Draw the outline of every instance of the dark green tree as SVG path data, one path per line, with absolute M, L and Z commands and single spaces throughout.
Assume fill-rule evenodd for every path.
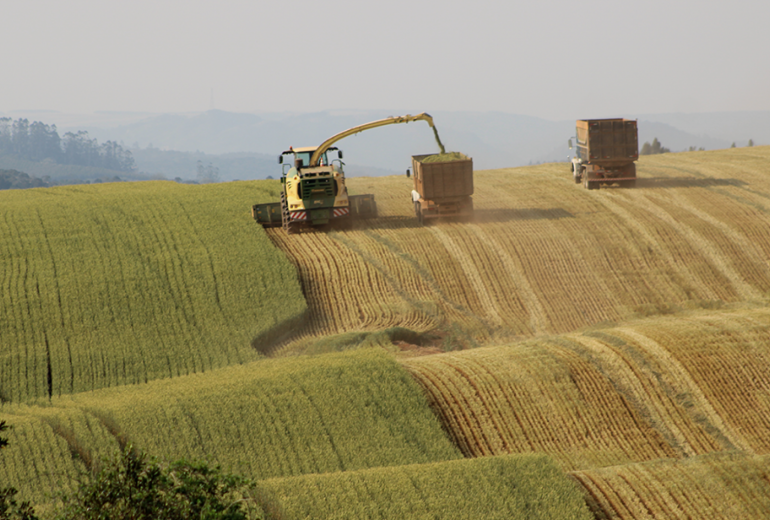
M 212 469 L 206 463 L 179 461 L 166 466 L 136 451 L 129 445 L 113 461 L 105 461 L 101 468 L 84 481 L 73 495 L 63 497 L 64 504 L 56 518 L 62 520 L 180 520 L 192 519 L 221 520 L 242 520 L 261 517 L 261 510 L 248 496 L 251 486 L 250 482 L 240 477 L 222 473 L 218 467 Z
M 753 147 L 754 145 L 753 139 L 749 139 L 748 143 L 748 147 Z
M 198 182 L 202 184 L 209 183 L 215 183 L 219 181 L 219 168 L 210 163 L 210 161 L 208 165 L 204 165 L 202 161 L 198 159 L 196 169 L 197 167 L 197 178 Z
M 640 155 L 647 155 L 656 154 L 669 153 L 671 150 L 667 148 L 663 147 L 656 137 L 653 140 L 652 144 L 645 142 L 640 151 Z
M 24 502 L 18 503 L 15 498 L 18 492 L 14 487 L 0 487 L 0 520 L 38 520 L 29 502 Z M 5 421 L 0 421 L 0 434 L 6 431 L 10 428 Z M 0 451 L 8 445 L 8 438 L 0 437 Z
M 12 153 L 12 119 L 8 117 L 0 118 L 0 154 L 8 154 Z

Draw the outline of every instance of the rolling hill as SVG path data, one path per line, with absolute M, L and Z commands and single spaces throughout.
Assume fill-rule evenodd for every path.
M 202 457 L 255 480 L 266 518 L 402 518 L 406 510 L 443 518 L 514 517 L 524 511 L 550 518 L 760 518 L 769 516 L 770 331 L 770 146 L 642 157 L 636 189 L 610 187 L 589 191 L 575 185 L 564 163 L 475 172 L 475 221 L 418 226 L 409 198 L 410 181 L 404 177 L 351 178 L 350 193 L 376 193 L 380 218 L 343 230 L 325 229 L 288 236 L 280 229 L 261 230 L 248 215 L 249 205 L 276 197 L 276 181 L 195 186 L 159 182 L 39 189 L 0 195 L 0 236 L 3 240 L 0 372 L 0 415 L 12 425 L 11 447 L 0 456 L 0 468 L 48 514 L 53 492 L 72 486 L 77 472 L 128 441 L 161 458 Z
M 275 197 L 274 184 L 231 183 L 191 187 L 170 182 L 154 181 L 7 191 L 0 192 L 0 288 L 0 336 L 3 342 L 0 357 L 0 400 L 15 402 L 181 375 L 254 360 L 259 357 L 249 343 L 301 318 L 306 308 L 296 274 L 284 255 L 274 249 L 261 230 L 241 224 L 249 220 L 249 203 Z

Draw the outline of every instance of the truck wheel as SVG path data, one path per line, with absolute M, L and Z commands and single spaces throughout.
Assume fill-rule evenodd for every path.
M 581 176 L 577 175 L 574 175 L 574 180 L 575 184 L 580 184 L 582 180 Z

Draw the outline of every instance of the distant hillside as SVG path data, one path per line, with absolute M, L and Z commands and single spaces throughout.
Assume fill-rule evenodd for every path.
M 546 162 L 565 161 L 571 152 L 567 148 L 567 139 L 574 135 L 574 120 L 550 121 L 535 117 L 497 112 L 461 112 L 433 111 L 426 107 L 417 109 L 371 110 L 331 110 L 314 113 L 292 114 L 255 114 L 233 113 L 216 110 L 195 114 L 171 114 L 159 115 L 113 127 L 85 126 L 90 134 L 104 140 L 122 141 L 133 147 L 145 148 L 152 144 L 155 148 L 220 155 L 234 153 L 261 154 L 272 157 L 291 146 L 306 146 L 319 144 L 328 137 L 348 128 L 382 118 L 427 110 L 433 117 L 443 142 L 449 150 L 464 152 L 473 157 L 477 169 L 511 167 Z M 768 112 L 690 115 L 665 114 L 650 116 L 639 114 L 618 114 L 614 116 L 639 119 L 640 145 L 657 137 L 662 144 L 674 151 L 683 151 L 692 146 L 708 149 L 728 148 L 734 140 L 738 146 L 745 146 L 750 137 L 757 144 L 770 144 L 770 132 L 761 129 L 770 128 Z M 410 164 L 410 155 L 437 151 L 432 133 L 423 121 L 411 124 L 382 127 L 348 137 L 338 144 L 345 150 L 347 164 L 362 166 L 350 169 L 350 175 L 401 174 Z M 607 114 L 587 114 L 583 117 L 607 117 Z M 239 174 L 232 178 L 254 178 Z
M 196 180 L 199 160 L 204 167 L 210 165 L 218 171 L 219 181 L 274 179 L 279 178 L 282 170 L 277 161 L 278 152 L 274 155 L 269 155 L 256 153 L 236 152 L 220 154 L 206 154 L 202 152 L 183 152 L 153 148 L 135 148 L 131 150 L 138 170 L 144 175 L 153 177 L 171 179 Z M 396 172 L 374 167 L 346 164 L 346 170 L 350 176 L 373 176 L 392 175 Z
M 126 172 L 97 167 L 65 164 L 58 164 L 50 160 L 38 161 L 29 161 L 10 155 L 0 155 L 0 169 L 21 171 L 29 175 L 43 179 L 48 185 L 78 184 L 96 182 L 151 180 L 153 176 L 138 172 Z
M 276 179 L 280 174 L 280 167 L 274 158 L 263 154 L 247 153 L 233 153 L 217 155 L 207 154 L 200 152 L 187 152 L 163 150 L 153 148 L 137 148 L 131 149 L 138 170 L 146 174 L 172 179 L 179 178 L 186 180 L 196 180 L 199 162 L 205 166 L 210 164 L 218 170 L 220 181 L 247 180 L 266 179 L 269 175 Z
M 689 134 L 697 136 L 707 136 L 728 143 L 735 142 L 738 147 L 746 146 L 750 138 L 756 145 L 770 145 L 770 111 L 746 111 L 744 112 L 720 112 L 689 114 L 680 113 L 666 114 L 648 114 L 640 116 L 640 120 L 653 121 L 669 125 Z

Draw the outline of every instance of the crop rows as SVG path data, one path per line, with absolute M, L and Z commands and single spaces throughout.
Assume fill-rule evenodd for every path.
M 498 457 L 383 468 L 330 474 L 266 480 L 258 484 L 259 495 L 265 502 L 269 520 L 320 519 L 443 519 L 555 519 L 587 520 L 592 518 L 579 489 L 551 460 L 541 455 Z
M 517 347 L 489 347 L 461 353 L 405 360 L 405 364 L 426 391 L 433 406 L 465 456 L 482 456 L 537 452 L 551 454 L 567 468 L 599 466 L 674 456 L 675 452 L 658 432 L 614 390 L 612 384 L 597 368 L 573 353 L 539 344 L 528 344 Z
M 725 446 L 762 454 L 770 454 L 770 440 L 767 435 L 770 424 L 770 322 L 770 309 L 761 308 L 710 313 L 700 313 L 678 319 L 662 320 L 665 325 L 640 323 L 633 331 L 621 327 L 616 335 L 661 359 L 661 372 L 677 394 L 687 396 L 687 406 L 700 410 L 701 420 L 722 432 Z
M 0 405 L 0 416 L 14 426 L 18 416 L 42 426 L 47 437 L 30 443 L 28 438 L 11 439 L 15 450 L 59 450 L 65 457 L 68 444 L 80 460 L 96 459 L 115 450 L 120 443 L 130 442 L 147 453 L 172 461 L 181 458 L 205 460 L 231 471 L 256 479 L 449 460 L 462 457 L 443 431 L 414 380 L 381 348 L 315 357 L 267 360 L 186 376 L 54 398 L 49 406 Z M 52 480 L 69 478 L 72 462 L 51 465 Z M 38 459 L 47 455 L 43 452 L 25 455 L 29 466 L 47 462 Z
M 282 254 L 276 251 L 248 214 L 249 203 L 272 195 L 253 183 L 189 186 L 160 182 L 144 182 L 0 192 L 0 336 L 0 400 L 21 401 L 186 374 L 253 360 L 259 356 L 249 343 L 301 317 L 306 308 L 294 269 Z
M 78 469 L 66 440 L 55 434 L 50 425 L 40 417 L 4 414 L 1 418 L 13 427 L 8 433 L 9 445 L 0 454 L 0 487 L 11 486 L 16 488 L 24 499 L 36 504 L 51 503 L 59 492 L 70 490 L 76 480 Z
M 589 503 L 597 518 L 610 518 L 624 520 L 657 518 L 676 519 L 705 518 L 713 519 L 766 518 L 770 515 L 770 458 L 766 456 L 754 456 L 733 453 L 702 456 L 684 460 L 666 460 L 574 472 L 573 474 L 590 495 Z
M 429 401 L 465 456 L 484 456 L 508 453 L 542 452 L 551 454 L 569 470 L 674 457 L 689 457 L 733 449 L 758 454 L 770 453 L 766 431 L 770 430 L 770 309 L 737 306 L 729 310 L 691 312 L 685 315 L 642 320 L 620 327 L 596 329 L 498 347 L 489 347 L 457 353 L 402 360 L 429 396 Z
M 640 160 L 638 189 L 630 190 L 608 188 L 590 193 L 574 185 L 564 164 L 475 172 L 475 222 L 446 222 L 424 227 L 417 225 L 409 198 L 410 180 L 401 177 L 348 179 L 352 191 L 376 193 L 381 218 L 354 223 L 353 230 L 310 232 L 288 237 L 280 230 L 269 231 L 270 237 L 298 269 L 309 303 L 308 321 L 275 355 L 297 353 L 312 338 L 352 331 L 376 330 L 401 325 L 421 332 L 453 324 L 461 328 L 472 343 L 500 343 L 516 337 L 563 333 L 602 322 L 618 322 L 679 307 L 699 307 L 703 302 L 759 300 L 770 292 L 770 222 L 770 182 L 765 174 L 770 148 L 762 147 L 746 158 L 744 150 L 707 155 L 673 154 Z M 734 159 L 742 163 L 741 169 L 726 168 Z

